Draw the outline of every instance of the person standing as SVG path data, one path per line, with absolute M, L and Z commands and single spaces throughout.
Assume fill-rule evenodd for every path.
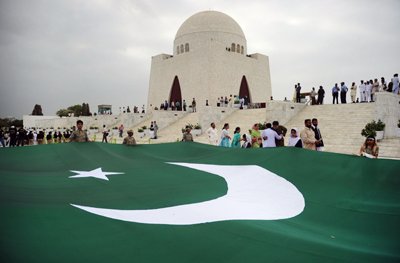
M 367 87 L 365 89 L 366 93 L 365 91 L 366 102 L 371 102 L 372 85 L 372 83 L 371 83 L 372 81 L 367 81 L 365 86 Z
M 261 136 L 263 140 L 262 144 L 263 146 L 263 148 L 276 147 L 276 140 L 280 140 L 284 137 L 283 136 L 278 134 L 275 130 L 272 129 L 272 127 L 271 123 L 267 123 L 266 125 L 266 129 L 263 130 L 261 134 Z
M 317 92 L 316 92 L 314 87 L 313 87 L 310 93 L 311 101 L 311 105 L 315 105 L 317 104 L 316 99 Z
M 300 136 L 301 139 L 303 144 L 303 148 L 311 150 L 316 150 L 316 147 L 317 141 L 315 138 L 315 134 L 313 130 L 312 129 L 312 124 L 310 119 L 305 119 L 304 124 L 305 122 L 305 128 L 301 131 Z
M 225 123 L 222 130 L 221 135 L 221 139 L 220 146 L 225 147 L 230 147 L 229 140 L 230 142 L 231 136 L 230 138 L 228 130 L 229 128 L 229 124 L 227 123 Z
M 44 138 L 45 136 L 44 131 L 40 130 L 37 136 L 37 141 L 39 145 L 43 144 Z
M 108 130 L 106 129 L 106 125 L 103 125 L 103 129 L 102 134 L 103 135 L 102 138 L 102 144 L 103 142 L 108 143 L 107 138 L 108 134 Z
M 332 91 L 333 103 L 331 104 L 335 104 L 335 100 L 336 100 L 336 104 L 338 104 L 338 100 L 339 90 L 340 90 L 337 84 L 337 82 L 333 88 L 332 87 Z
M 325 93 L 325 89 L 324 91 L 323 86 L 320 86 L 318 92 L 318 104 L 321 105 L 323 104 L 324 97 Z
M 9 130 L 10 143 L 10 147 L 16 147 L 17 139 L 17 128 L 16 130 L 15 126 L 11 126 Z
M 157 136 L 158 130 L 159 128 L 157 123 L 156 122 L 155 120 L 153 123 L 154 137 L 154 139 L 157 139 L 158 135 Z
M 317 151 L 323 151 L 324 144 L 322 138 L 322 136 L 320 130 L 318 126 L 318 120 L 315 118 L 313 118 L 312 121 L 312 128 L 315 134 L 315 138 L 317 141 L 315 145 Z
M 0 142 L 3 148 L 4 147 L 5 147 L 4 137 L 4 133 L 2 128 L 0 128 Z
M 24 146 L 25 142 L 26 131 L 22 128 L 21 127 L 18 131 L 17 138 L 17 146 Z
M 281 125 L 280 126 L 278 121 L 273 121 L 272 125 L 272 129 L 279 135 L 282 135 L 282 138 L 280 139 L 275 139 L 275 143 L 277 147 L 283 147 L 284 145 L 284 137 L 285 137 L 287 132 L 287 128 Z
M 350 90 L 351 90 L 350 94 L 352 103 L 355 103 L 356 99 L 357 86 L 356 86 L 355 82 L 353 82 L 351 87 Z
M 257 146 L 259 143 L 259 139 L 261 139 L 261 133 L 259 129 L 259 124 L 257 123 L 255 123 L 252 128 L 251 131 L 250 135 L 251 137 L 251 143 L 252 147 L 257 147 Z
M 394 77 L 393 77 L 391 82 L 393 83 L 393 93 L 397 95 L 399 94 L 399 84 L 400 86 L 399 80 L 398 73 L 394 74 Z
M 232 149 L 233 148 L 239 148 L 241 147 L 240 140 L 241 142 L 240 127 L 236 127 L 234 133 L 231 144 Z
M 291 147 L 303 148 L 303 145 L 301 140 L 299 136 L 297 128 L 292 128 L 291 130 L 291 134 L 289 138 L 288 146 Z
M 387 89 L 386 82 L 384 77 L 381 77 L 381 82 L 380 91 L 386 91 Z
M 193 142 L 193 137 L 191 133 L 191 128 L 188 126 L 186 126 L 185 131 L 183 134 L 183 136 L 182 141 L 185 142 Z
M 183 100 L 183 110 L 186 111 L 187 105 L 185 100 Z
M 296 86 L 295 84 L 296 96 L 296 102 L 299 103 L 301 102 L 301 86 L 299 82 Z
M 133 136 L 133 130 L 128 130 L 127 132 L 128 136 L 123 139 L 123 143 L 122 144 L 130 146 L 136 145 L 137 144 L 135 138 Z
M 79 120 L 76 122 L 77 130 L 73 131 L 71 135 L 70 136 L 70 142 L 88 142 L 89 140 L 87 133 L 82 129 L 83 127 L 83 121 L 81 120 Z
M 119 137 L 122 138 L 123 136 L 124 126 L 122 123 L 119 128 Z
M 206 133 L 208 137 L 209 143 L 212 145 L 218 145 L 218 134 L 215 123 L 213 123 L 215 122 L 211 123 L 209 128 L 207 129 Z
M 376 92 L 379 92 L 379 84 L 378 79 L 374 79 L 374 81 L 372 85 L 371 100 L 371 102 L 374 102 L 375 100 L 375 96 Z
M 341 102 L 342 104 L 346 104 L 347 102 L 346 98 L 348 89 L 344 82 L 341 82 L 340 94 Z
M 363 80 L 361 80 L 361 83 L 359 87 L 360 97 L 360 102 L 362 103 L 366 102 L 366 87 Z
M 192 112 L 196 112 L 196 103 L 195 98 L 193 98 L 192 103 Z
M 252 147 L 251 140 L 251 136 L 247 134 L 243 134 L 242 137 L 242 139 L 244 143 L 242 144 L 242 148 L 250 148 Z

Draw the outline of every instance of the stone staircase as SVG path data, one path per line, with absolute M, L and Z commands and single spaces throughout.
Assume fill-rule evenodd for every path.
M 361 135 L 361 131 L 365 126 L 365 124 L 375 119 L 376 111 L 375 104 L 365 104 L 355 104 L 323 105 L 307 106 L 298 112 L 295 116 L 285 123 L 280 123 L 288 129 L 288 133 L 285 139 L 285 144 L 287 144 L 291 128 L 296 127 L 301 131 L 304 127 L 304 119 L 318 118 L 319 125 L 324 141 L 325 147 L 325 151 L 348 154 L 358 154 L 361 145 L 366 139 Z M 205 133 L 212 121 L 215 122 L 219 133 L 220 133 L 224 123 L 230 123 L 230 134 L 232 135 L 236 126 L 241 127 L 241 134 L 247 133 L 254 123 L 274 120 L 283 121 L 275 116 L 268 116 L 272 114 L 265 109 L 237 110 L 222 114 L 218 108 L 218 111 L 187 113 L 176 117 L 175 121 L 167 120 L 162 121 L 166 116 L 147 116 L 133 127 L 125 127 L 134 129 L 135 136 L 138 143 L 156 143 L 175 142 L 182 139 L 182 134 L 181 129 L 185 127 L 189 123 L 193 124 L 202 123 L 202 134 L 198 136 L 194 136 L 194 141 L 202 143 L 208 143 L 208 139 Z M 387 158 L 400 159 L 400 138 L 393 139 L 384 139 L 378 142 L 380 149 L 380 158 Z M 153 117 L 159 122 L 158 140 L 150 140 L 148 135 L 142 138 L 137 135 L 137 128 L 145 125 L 148 126 Z M 101 141 L 101 134 L 99 134 L 96 139 Z M 117 143 L 120 143 L 123 139 L 117 138 Z
M 301 131 L 304 127 L 304 120 L 307 119 L 317 118 L 319 122 L 319 126 L 325 145 L 325 151 L 349 154 L 358 154 L 360 147 L 365 140 L 365 138 L 361 135 L 361 131 L 365 126 L 365 124 L 375 119 L 375 104 L 365 104 L 356 104 L 322 105 L 308 106 L 284 125 L 289 130 L 293 127 L 297 127 Z M 378 143 L 380 146 L 381 152 L 380 156 L 390 157 L 399 156 L 394 149 L 381 145 L 384 140 Z M 285 141 L 287 142 L 290 134 L 286 135 Z
M 378 142 L 379 148 L 379 157 L 381 158 L 400 159 L 400 138 L 393 138 L 391 139 L 383 139 L 382 141 Z
M 237 110 L 226 118 L 221 121 L 215 123 L 217 129 L 219 133 L 221 132 L 224 124 L 229 123 L 230 129 L 230 133 L 232 136 L 236 127 L 241 127 L 241 134 L 245 133 L 248 134 L 248 130 L 251 129 L 254 124 L 259 122 L 263 123 L 267 117 L 267 112 L 265 108 L 261 109 Z M 203 134 L 195 139 L 198 142 L 205 143 L 209 143 L 208 138 L 205 132 L 209 127 L 209 126 L 203 128 Z
M 195 125 L 195 124 L 199 123 L 200 116 L 200 112 L 196 112 L 192 113 L 189 113 L 170 125 L 159 130 L 158 133 L 158 139 L 156 140 L 152 140 L 152 142 L 157 143 L 173 142 L 180 141 L 182 138 L 182 128 L 184 128 L 187 124 L 191 124 Z

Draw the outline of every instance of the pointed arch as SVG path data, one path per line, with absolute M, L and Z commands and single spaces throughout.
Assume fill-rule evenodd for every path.
M 240 98 L 244 98 L 247 97 L 247 102 L 250 103 L 251 101 L 251 96 L 248 85 L 247 80 L 245 76 L 243 76 L 241 82 L 240 86 L 239 95 Z
M 177 104 L 175 103 L 179 101 L 180 105 L 182 105 L 182 98 L 180 85 L 179 80 L 180 79 L 176 76 L 175 75 L 173 82 L 170 93 L 169 102 L 170 106 L 172 101 L 174 101 L 175 105 Z

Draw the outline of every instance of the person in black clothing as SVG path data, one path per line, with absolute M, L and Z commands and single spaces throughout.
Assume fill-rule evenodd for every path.
M 4 133 L 2 129 L 0 127 L 0 142 L 3 147 L 7 147 L 5 145 L 4 137 Z
M 318 127 L 318 120 L 315 118 L 313 118 L 312 121 L 312 127 L 311 127 L 315 134 L 315 138 L 316 140 L 320 140 L 320 142 L 316 143 L 316 150 L 318 151 L 322 151 L 324 146 L 321 133 Z
M 43 144 L 44 134 L 44 132 L 40 130 L 37 136 L 37 140 L 38 144 Z
M 22 128 L 20 128 L 17 135 L 17 146 L 24 146 L 24 144 L 26 133 L 24 129 Z
M 67 131 L 63 133 L 65 141 L 68 142 L 69 140 L 70 135 L 70 131 L 68 129 Z
M 57 134 L 58 143 L 61 143 L 62 141 L 62 135 L 61 131 L 58 131 Z
M 295 84 L 296 96 L 296 102 L 299 103 L 301 102 L 301 96 L 300 94 L 301 90 L 301 86 L 299 82 L 296 86 Z
M 14 147 L 16 146 L 17 136 L 17 128 L 16 130 L 15 126 L 11 126 L 9 130 L 10 142 L 10 147 Z
M 51 130 L 46 136 L 47 144 L 52 144 L 53 142 L 53 138 Z
M 33 136 L 33 132 L 34 131 L 30 130 L 27 135 L 28 137 L 28 145 L 33 145 L 34 135 Z
M 103 125 L 103 129 L 102 134 L 103 134 L 102 139 L 102 144 L 103 142 L 108 143 L 107 139 L 108 133 L 109 135 L 107 128 L 106 130 L 106 125 Z
M 322 86 L 320 86 L 318 92 L 318 96 L 317 103 L 318 105 L 322 105 L 323 103 L 325 92 Z

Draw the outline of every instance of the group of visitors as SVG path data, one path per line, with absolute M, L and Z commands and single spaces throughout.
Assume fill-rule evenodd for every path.
M 48 131 L 40 129 L 39 130 L 33 129 L 27 129 L 21 128 L 17 129 L 15 126 L 11 126 L 7 131 L 0 129 L 0 145 L 3 147 L 15 147 L 42 144 L 63 143 L 68 141 L 71 134 L 70 130 L 63 131 L 63 132 L 55 130 Z
M 160 105 L 160 110 L 164 110 L 181 111 L 187 111 L 187 104 L 185 98 L 182 102 L 182 104 L 180 100 L 173 101 L 175 100 L 171 100 L 170 103 L 166 100 Z M 196 109 L 197 103 L 194 97 L 193 99 L 190 106 L 189 106 L 192 110 L 192 112 L 196 112 L 197 111 Z M 158 110 L 157 106 L 154 110 Z
M 393 77 L 389 83 L 386 83 L 385 77 L 381 77 L 380 82 L 377 78 L 364 81 L 365 80 L 360 80 L 359 88 L 354 81 L 350 88 L 350 99 L 352 103 L 358 103 L 375 102 L 375 94 L 378 92 L 391 92 L 395 94 L 399 94 L 399 78 L 397 72 Z M 332 94 L 332 104 L 339 104 L 339 96 L 342 105 L 347 103 L 347 94 L 349 89 L 344 82 L 340 82 L 340 88 L 337 83 L 331 88 Z M 325 96 L 325 92 L 324 87 L 320 86 L 318 91 L 313 87 L 309 95 L 310 95 L 311 105 L 322 105 Z M 301 87 L 300 83 L 295 85 L 295 101 L 301 103 Z M 359 91 L 359 97 L 357 97 L 357 87 Z
M 261 148 L 280 147 L 285 146 L 284 139 L 287 132 L 287 128 L 279 124 L 278 120 L 271 123 L 263 123 L 265 124 L 255 123 L 246 135 L 246 133 L 241 135 L 241 127 L 236 127 L 232 137 L 229 133 L 229 123 L 225 123 L 220 134 L 217 131 L 215 123 L 212 123 L 206 132 L 210 144 L 214 145 L 218 145 L 222 147 L 243 148 Z M 305 127 L 299 135 L 298 128 L 292 128 L 287 146 L 304 148 L 314 150 L 322 151 L 324 145 L 319 127 L 318 126 L 318 120 L 314 118 L 305 120 Z M 186 139 L 190 133 L 190 129 L 184 137 L 183 141 L 187 141 Z
M 158 135 L 158 130 L 159 128 L 157 122 L 154 120 L 153 122 L 152 120 L 149 128 L 151 132 L 152 130 L 153 134 L 151 137 L 153 139 L 157 139 Z
M 228 99 L 228 96 L 222 96 L 217 98 L 216 103 L 217 107 L 233 107 L 234 104 L 239 105 L 240 109 L 243 109 L 244 106 L 248 106 L 249 102 L 249 98 L 247 96 L 241 97 L 240 97 L 237 95 L 233 95 L 231 94 Z M 208 99 L 206 102 L 206 106 L 210 106 L 208 103 Z

